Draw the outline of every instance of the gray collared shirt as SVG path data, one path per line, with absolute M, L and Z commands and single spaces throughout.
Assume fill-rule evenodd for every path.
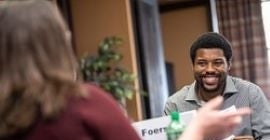
M 223 105 L 220 109 L 224 109 L 234 105 L 238 108 L 243 107 L 249 107 L 253 110 L 252 114 L 244 117 L 242 122 L 236 129 L 233 133 L 235 136 L 242 135 L 252 135 L 256 139 L 266 140 L 270 140 L 270 106 L 261 88 L 256 85 L 252 83 L 235 77 L 227 76 L 226 85 L 223 96 L 224 97 L 224 101 Z M 174 111 L 183 112 L 192 110 L 196 110 L 202 106 L 201 101 L 199 100 L 195 91 L 195 86 L 196 82 L 193 82 L 191 85 L 185 86 L 180 90 L 170 97 L 167 101 L 165 106 L 164 113 L 166 115 L 170 114 L 170 112 Z

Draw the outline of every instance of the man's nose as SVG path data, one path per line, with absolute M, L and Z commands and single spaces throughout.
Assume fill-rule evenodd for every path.
M 206 66 L 206 71 L 209 72 L 215 71 L 215 69 L 212 63 L 208 63 L 207 68 Z

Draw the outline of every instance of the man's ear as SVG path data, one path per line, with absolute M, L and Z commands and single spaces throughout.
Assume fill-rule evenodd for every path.
M 228 71 L 229 71 L 231 67 L 231 60 L 227 62 L 228 64 L 227 72 Z
M 194 63 L 191 63 L 191 68 L 193 72 L 194 70 Z

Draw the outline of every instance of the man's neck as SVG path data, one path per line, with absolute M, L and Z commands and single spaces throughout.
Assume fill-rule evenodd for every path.
M 205 91 L 205 90 L 201 88 L 197 88 L 197 95 L 199 99 L 204 101 L 206 102 L 220 95 L 223 95 L 223 93 L 225 86 L 224 87 L 219 89 L 219 90 L 211 92 L 207 91 Z
M 218 91 L 219 92 L 206 92 L 202 90 L 198 90 L 198 94 L 197 94 L 199 99 L 205 101 L 206 102 L 220 95 L 222 95 L 222 92 Z

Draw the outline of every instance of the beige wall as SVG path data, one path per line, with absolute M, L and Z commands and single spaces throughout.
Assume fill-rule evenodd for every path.
M 76 51 L 79 57 L 83 55 L 84 53 L 89 52 L 94 55 L 96 54 L 97 46 L 101 40 L 108 36 L 118 36 L 123 38 L 124 42 L 123 47 L 119 49 L 121 53 L 124 54 L 123 65 L 127 69 L 137 75 L 137 66 L 135 57 L 133 32 L 131 28 L 132 24 L 130 14 L 129 0 L 71 0 L 71 8 L 73 21 L 74 31 L 75 45 Z M 127 109 L 129 114 L 135 121 L 141 119 L 140 102 L 138 94 L 132 101 L 128 102 L 128 106 Z M 134 85 L 138 86 L 138 81 L 136 81 Z
M 107 0 L 71 0 L 72 10 L 72 15 L 74 27 L 74 32 L 76 48 L 77 53 L 80 55 L 88 51 L 95 53 L 96 49 L 99 42 L 107 36 L 111 36 L 116 35 L 122 37 L 125 41 L 124 47 L 125 45 L 126 47 L 122 48 L 124 52 L 130 54 L 130 51 L 126 51 L 129 47 L 128 45 L 129 40 L 128 33 L 128 25 L 126 11 L 125 1 L 121 0 L 113 0 L 115 1 Z M 125 57 L 126 61 L 130 61 L 130 57 Z
M 129 70 L 137 75 L 137 65 L 135 53 L 134 38 L 132 28 L 129 0 L 71 0 L 71 9 L 73 21 L 74 34 L 73 35 L 75 39 L 75 47 L 79 57 L 88 52 L 93 55 L 96 54 L 97 46 L 100 41 L 107 36 L 117 35 L 123 38 L 125 42 L 123 46 L 120 50 L 124 55 L 123 65 Z M 202 7 L 195 7 L 193 8 L 180 10 L 162 14 L 160 19 L 161 19 L 162 34 L 163 38 L 165 55 L 166 60 L 174 64 L 175 78 L 176 87 L 181 88 L 184 84 L 191 83 L 193 76 L 191 69 L 191 65 L 189 61 L 189 52 L 188 50 L 191 43 L 196 36 L 203 32 L 208 31 L 208 25 L 206 8 Z M 135 121 L 142 119 L 140 97 L 137 93 L 133 101 L 128 102 L 127 110 L 131 118 Z M 136 81 L 134 86 L 138 87 L 138 81 Z
M 174 65 L 175 84 L 177 89 L 179 89 L 184 85 L 191 83 L 193 80 L 193 75 L 191 62 L 189 58 L 189 48 L 193 40 L 200 34 L 209 30 L 209 23 L 207 15 L 207 9 L 203 6 L 195 6 L 197 7 L 188 8 L 167 12 L 161 14 L 161 24 L 162 32 L 164 47 L 165 58 L 167 62 L 172 62 Z

